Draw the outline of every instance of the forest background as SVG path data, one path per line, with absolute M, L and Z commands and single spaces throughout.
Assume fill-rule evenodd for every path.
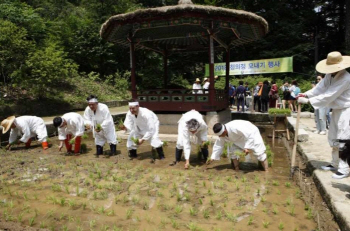
M 84 101 L 88 94 L 98 94 L 100 101 L 121 100 L 130 98 L 130 82 L 129 49 L 102 40 L 99 35 L 100 26 L 113 15 L 134 11 L 138 9 L 178 4 L 176 0 L 0 0 L 0 105 L 7 105 L 41 102 L 54 105 L 68 105 Z M 262 76 L 231 76 L 230 82 L 236 84 L 239 79 L 247 80 L 252 86 L 263 79 L 276 80 L 278 84 L 283 81 L 296 79 L 299 83 L 302 91 L 309 89 L 316 77 L 315 64 L 326 57 L 330 51 L 339 51 L 344 55 L 350 55 L 350 0 L 317 1 L 311 0 L 274 0 L 268 1 L 246 0 L 193 0 L 194 4 L 209 5 L 250 11 L 266 19 L 269 25 L 269 33 L 258 41 L 231 50 L 230 62 L 293 56 L 294 62 L 294 73 L 269 74 Z M 191 88 L 194 78 L 204 78 L 204 67 L 209 58 L 201 53 L 196 54 L 176 54 L 169 58 L 169 85 Z M 137 88 L 162 88 L 163 68 L 162 56 L 145 50 L 136 50 Z M 215 62 L 223 62 L 224 54 L 216 53 Z M 220 78 L 216 84 L 216 88 L 224 88 L 224 78 Z

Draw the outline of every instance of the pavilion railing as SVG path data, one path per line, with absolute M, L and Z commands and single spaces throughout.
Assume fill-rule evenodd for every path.
M 199 111 L 207 111 L 220 110 L 224 109 L 228 107 L 228 96 L 225 90 L 219 90 L 215 89 L 214 99 L 212 102 L 209 98 L 209 90 L 178 89 L 149 89 L 145 90 L 137 90 L 137 97 L 141 105 L 147 105 L 148 108 L 152 110 L 177 111 L 185 111 L 189 109 L 195 109 Z

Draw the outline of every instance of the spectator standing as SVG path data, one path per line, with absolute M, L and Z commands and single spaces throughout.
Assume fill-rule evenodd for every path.
M 315 110 L 315 117 L 316 129 L 314 132 L 315 134 L 326 135 L 326 109 L 325 107 L 321 107 L 316 109 Z M 317 76 L 317 84 L 314 86 L 316 87 L 318 83 L 320 85 L 323 78 L 322 76 Z M 315 88 L 312 88 L 312 89 L 306 92 L 305 94 L 307 95 L 309 94 L 310 96 L 315 89 Z
M 269 84 L 267 80 L 266 79 L 263 83 L 262 90 L 261 89 L 261 94 L 260 98 L 261 96 L 262 111 L 263 113 L 268 111 L 269 94 L 270 89 Z
M 233 87 L 231 83 L 229 85 L 229 95 L 230 107 L 233 107 L 234 103 L 235 88 Z
M 271 81 L 272 86 L 271 87 L 269 94 L 270 98 L 269 99 L 269 108 L 276 108 L 276 102 L 279 97 L 278 90 L 278 88 L 275 82 L 276 81 Z
M 198 78 L 196 78 L 195 83 L 193 85 L 192 89 L 193 89 L 192 93 L 195 94 L 202 94 L 202 87 L 200 83 L 200 79 Z
M 285 109 L 285 105 L 287 101 L 288 102 L 290 97 L 289 86 L 290 88 L 288 81 L 284 81 L 286 82 L 281 86 L 280 90 L 281 89 L 283 93 L 283 97 L 282 104 L 283 109 Z
M 289 108 L 290 108 L 292 112 L 296 112 L 296 98 L 297 96 L 300 92 L 300 88 L 299 88 L 296 80 L 294 80 L 292 81 L 292 85 L 289 89 L 290 95 L 288 102 L 289 104 Z
M 258 82 L 256 86 L 254 88 L 254 93 L 253 91 L 254 97 L 254 110 L 256 110 L 256 103 L 258 106 L 258 112 L 261 112 L 261 103 L 259 93 L 260 89 L 263 84 L 262 82 Z
M 242 109 L 242 112 L 244 112 L 244 107 L 245 97 L 246 91 L 244 86 L 243 85 L 243 81 L 239 81 L 239 86 L 238 86 L 236 91 L 237 105 L 237 113 L 239 110 L 241 105 Z

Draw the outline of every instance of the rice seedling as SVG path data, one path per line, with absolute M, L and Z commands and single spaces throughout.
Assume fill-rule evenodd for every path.
M 102 131 L 103 130 L 101 124 L 96 124 L 96 126 L 95 130 L 98 132 Z
M 235 184 L 236 187 L 236 191 L 239 191 L 240 187 L 240 185 L 237 181 Z
M 82 205 L 83 210 L 85 210 L 87 205 L 86 202 L 83 202 Z
M 206 209 L 204 209 L 203 212 L 203 216 L 206 220 L 207 219 L 210 217 L 209 211 Z
M 80 137 L 83 139 L 88 139 L 88 135 L 89 134 L 85 133 Z
M 199 227 L 198 226 L 196 223 L 192 222 L 190 222 L 190 223 L 186 225 L 189 230 L 192 231 L 200 231 L 203 230 Z
M 66 199 L 65 198 L 61 198 L 59 201 L 59 204 L 62 206 L 64 206 L 66 202 Z
M 279 195 L 281 195 L 281 192 L 278 188 L 277 193 Z
M 214 202 L 211 198 L 210 200 L 210 205 L 213 206 L 214 206 Z
M 168 146 L 168 142 L 167 141 L 163 141 L 163 147 L 164 147 Z
M 111 210 L 107 212 L 106 215 L 109 216 L 114 216 L 115 215 L 115 211 L 113 210 Z
M 280 222 L 278 226 L 279 231 L 280 230 L 283 230 L 284 228 L 284 223 Z
M 82 143 L 80 147 L 80 152 L 83 153 L 87 153 L 87 145 L 84 143 Z
M 153 219 L 154 218 L 148 215 L 146 217 L 146 221 L 150 224 L 152 221 Z
M 285 182 L 285 186 L 288 188 L 292 187 L 291 186 L 291 183 L 289 182 Z
M 300 199 L 302 195 L 301 196 L 301 192 L 300 189 L 297 189 L 295 193 L 296 198 L 299 199 Z
M 178 204 L 175 208 L 175 212 L 177 215 L 181 213 L 183 211 L 183 207 L 179 205 Z
M 198 194 L 199 193 L 199 189 L 197 188 L 195 188 L 195 194 Z
M 288 211 L 291 216 L 295 216 L 295 205 L 293 205 L 289 208 L 291 209 L 288 209 Z
M 40 221 L 40 228 L 42 229 L 46 228 L 46 224 L 43 220 L 41 223 Z
M 67 185 L 65 185 L 65 190 L 67 194 L 71 193 L 69 191 L 69 186 Z
M 262 196 L 261 198 L 261 202 L 266 202 L 266 197 Z
M 247 178 L 244 176 L 242 176 L 241 181 L 243 183 L 247 182 Z
M 256 175 L 254 177 L 254 181 L 255 183 L 259 183 L 260 182 L 260 178 Z
M 225 179 L 229 182 L 232 182 L 233 178 L 230 176 L 229 176 Z
M 21 214 L 20 212 L 17 216 L 17 222 L 22 223 L 23 215 L 22 211 Z
M 206 141 L 202 143 L 201 148 L 208 148 L 211 144 L 211 142 L 210 141 Z
M 226 216 L 227 220 L 228 220 L 232 222 L 236 222 L 237 220 L 237 216 L 234 214 L 226 212 Z
M 29 226 L 32 227 L 35 223 L 35 217 L 36 219 L 35 215 L 34 217 L 29 218 Z
M 203 202 L 202 198 L 199 198 L 199 202 L 202 206 Z
M 251 225 L 253 224 L 253 217 L 251 216 L 249 216 L 248 223 L 246 224 Z
M 207 192 L 210 197 L 211 195 L 212 197 L 213 193 L 211 189 L 208 189 L 208 192 Z
M 190 211 L 190 215 L 192 216 L 196 216 L 198 212 L 198 210 L 196 208 L 192 207 L 191 207 L 189 211 Z
M 57 192 L 61 192 L 62 191 L 61 186 L 57 184 L 53 184 L 51 187 L 52 191 Z
M 76 201 L 74 200 L 68 200 L 68 204 L 69 208 L 74 209 L 76 205 Z
M 307 219 L 312 219 L 313 217 L 313 213 L 311 208 L 309 207 L 307 210 Z
M 263 227 L 267 229 L 270 224 L 270 222 L 268 221 L 263 221 L 262 224 L 263 222 Z
M 179 225 L 177 221 L 175 219 L 171 219 L 171 224 L 174 229 L 179 229 Z
M 216 214 L 216 218 L 217 220 L 221 220 L 221 219 L 223 215 L 221 210 L 219 210 Z
M 139 143 L 139 139 L 134 137 L 131 137 L 131 141 L 135 143 L 137 146 Z
M 130 219 L 131 218 L 133 214 L 133 210 L 132 209 L 128 209 L 126 212 L 126 219 Z
M 94 229 L 92 228 L 96 227 L 96 220 L 90 220 L 89 223 L 90 229 Z
M 274 204 L 272 212 L 276 215 L 278 214 L 278 211 L 276 206 Z
M 206 187 L 206 183 L 207 182 L 203 181 L 203 187 Z
M 277 186 L 279 186 L 279 182 L 275 180 L 273 180 L 272 185 Z

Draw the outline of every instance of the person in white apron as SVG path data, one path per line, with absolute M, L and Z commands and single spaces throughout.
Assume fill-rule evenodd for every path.
M 84 115 L 85 122 L 90 125 L 93 132 L 93 135 L 95 139 L 96 149 L 96 158 L 103 154 L 103 147 L 106 142 L 110 145 L 110 155 L 116 155 L 117 141 L 117 136 L 115 130 L 114 122 L 107 105 L 98 102 L 97 96 L 91 95 L 87 98 L 88 106 L 85 110 Z
M 236 155 L 235 151 L 242 151 L 246 154 L 251 152 L 261 163 L 265 171 L 268 171 L 268 165 L 265 145 L 260 133 L 257 127 L 248 121 L 242 120 L 235 120 L 225 124 L 218 123 L 214 125 L 213 130 L 218 137 L 213 147 L 213 151 L 209 163 L 213 160 L 219 160 L 222 154 L 225 143 L 229 143 L 228 149 L 228 153 L 231 157 L 235 170 L 239 171 L 239 155 Z
M 76 154 L 80 153 L 81 143 L 81 137 L 84 133 L 85 129 L 84 123 L 84 119 L 80 114 L 72 112 L 64 114 L 62 117 L 55 117 L 53 120 L 53 124 L 57 129 L 58 127 L 58 137 L 60 141 L 59 150 L 60 152 L 64 143 L 68 154 L 72 152 L 72 146 L 73 146 L 70 142 L 70 140 L 74 139 L 74 153 Z
M 346 161 L 339 159 L 339 148 L 343 148 L 345 144 L 344 142 L 338 142 L 338 140 L 346 140 L 350 139 L 350 74 L 344 69 L 350 67 L 350 56 L 343 56 L 338 52 L 332 52 L 328 54 L 327 59 L 321 61 L 316 65 L 316 69 L 318 72 L 326 74 L 323 80 L 310 91 L 298 94 L 298 102 L 304 104 L 310 103 L 315 109 L 327 107 L 328 108 L 332 108 L 332 116 L 328 134 L 328 141 L 332 149 L 332 161 L 329 165 L 320 167 L 324 170 L 338 170 L 331 176 L 336 179 L 341 179 L 349 176 L 350 169 Z
M 129 151 L 129 155 L 130 159 L 137 158 L 137 150 L 138 146 L 143 144 L 145 141 L 149 141 L 150 145 L 155 148 L 158 154 L 160 160 L 165 159 L 163 148 L 163 142 L 159 138 L 159 122 L 158 118 L 155 113 L 146 108 L 139 107 L 139 103 L 135 100 L 129 103 L 129 110 L 126 115 L 124 123 L 124 129 L 130 132 L 127 142 L 127 148 Z M 135 139 L 139 139 L 137 143 L 135 143 Z
M 178 136 L 176 145 L 175 160 L 174 162 L 170 164 L 171 166 L 175 165 L 181 161 L 182 152 L 184 151 L 185 161 L 186 159 L 185 169 L 189 169 L 189 162 L 191 150 L 191 138 L 192 136 L 193 143 L 198 145 L 199 143 L 201 146 L 201 151 L 203 156 L 206 162 L 208 155 L 208 147 L 202 145 L 208 140 L 207 133 L 207 125 L 203 119 L 203 117 L 200 113 L 195 110 L 192 110 L 182 115 L 181 119 L 178 122 Z
M 11 148 L 12 144 L 14 144 L 21 135 L 19 142 L 25 143 L 25 148 L 29 148 L 33 137 L 38 137 L 38 139 L 42 144 L 43 150 L 49 149 L 47 139 L 48 135 L 45 123 L 43 119 L 35 116 L 22 116 L 15 118 L 15 116 L 10 116 L 1 122 L 1 126 L 3 127 L 3 134 L 4 134 L 11 129 L 9 140 L 9 144 L 6 146 L 7 150 Z

